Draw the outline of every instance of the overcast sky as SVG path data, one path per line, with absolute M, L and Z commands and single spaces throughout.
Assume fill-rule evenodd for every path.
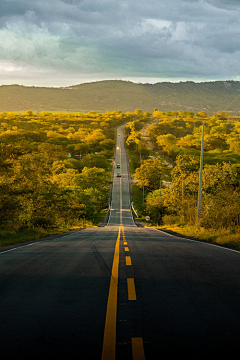
M 16 84 L 40 86 L 67 86 L 87 82 L 109 79 L 119 79 L 145 83 L 154 83 L 162 81 L 187 81 L 240 80 L 240 0 L 0 0 L 0 84 Z

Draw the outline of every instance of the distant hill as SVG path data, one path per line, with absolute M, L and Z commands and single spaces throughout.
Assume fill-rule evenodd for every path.
M 240 94 L 240 82 L 236 81 L 222 81 L 195 83 L 190 81 L 177 83 L 165 82 L 153 84 L 136 84 L 128 81 L 110 80 L 82 84 L 63 88 L 29 87 L 17 85 L 4 85 L 0 86 L 0 112 L 21 111 L 31 110 L 36 111 L 75 111 L 84 113 L 91 111 L 101 112 L 119 110 L 125 112 L 140 109 L 144 112 L 147 111 L 152 113 L 155 107 L 160 111 L 175 111 L 179 110 L 196 112 L 201 111 L 205 111 L 210 114 L 215 113 L 224 109 Z M 240 108 L 240 97 L 226 110 L 229 112 L 238 113 Z

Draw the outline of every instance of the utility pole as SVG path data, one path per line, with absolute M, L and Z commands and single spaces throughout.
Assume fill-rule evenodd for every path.
M 158 222 L 159 225 L 160 223 L 161 215 L 161 211 L 159 208 Z M 160 179 L 160 200 L 161 198 L 161 189 L 162 181 L 160 177 Z
M 203 157 L 204 139 L 204 120 L 203 122 L 202 136 L 201 151 L 200 168 L 199 186 L 198 199 L 198 203 L 197 216 L 198 222 L 200 219 L 201 205 L 201 201 L 202 183 L 202 179 L 203 161 Z
M 142 204 L 143 209 L 144 207 L 144 180 L 143 182 L 143 193 Z M 140 152 L 140 162 L 142 166 L 142 160 L 141 153 L 141 149 Z
M 182 213 L 183 223 L 184 221 L 184 206 L 185 208 L 184 199 L 184 171 L 182 174 Z
M 143 195 L 142 204 L 144 210 L 144 183 L 143 185 Z
M 184 201 L 184 173 L 182 173 L 182 198 Z

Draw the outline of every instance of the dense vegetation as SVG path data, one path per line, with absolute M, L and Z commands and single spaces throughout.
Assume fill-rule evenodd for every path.
M 151 218 L 151 223 L 160 225 L 173 224 L 194 226 L 205 230 L 210 229 L 216 233 L 219 229 L 238 234 L 240 223 L 240 121 L 239 117 L 232 118 L 229 113 L 221 112 L 215 115 L 211 116 L 204 112 L 195 113 L 182 111 L 164 113 L 155 109 L 153 115 L 156 119 L 155 124 L 149 127 L 147 131 L 152 141 L 155 151 L 149 152 L 150 157 L 146 156 L 141 165 L 135 161 L 136 166 L 134 176 L 138 181 L 134 188 L 138 187 L 140 191 L 132 189 L 136 195 L 135 202 L 138 213 L 143 216 L 147 213 Z M 140 160 L 141 152 L 141 131 L 136 129 L 141 123 L 132 122 L 128 124 L 127 143 L 131 154 Z M 199 186 L 200 155 L 203 124 L 204 120 L 204 161 L 201 194 L 202 194 L 200 219 L 197 218 L 197 213 Z M 141 204 L 142 191 L 144 190 L 145 199 L 144 208 Z M 166 186 L 165 180 L 170 180 L 172 186 Z
M 132 113 L 124 114 L 120 111 L 102 113 L 90 112 L 84 115 L 80 113 L 72 114 L 67 114 L 43 112 L 37 115 L 30 110 L 23 114 L 5 113 L 0 113 L 0 229 L 2 239 L 20 236 L 22 233 L 27 238 L 26 234 L 36 233 L 36 237 L 55 232 L 56 233 L 69 229 L 82 227 L 100 222 L 106 211 L 101 216 L 102 211 L 108 207 L 109 186 L 111 182 L 112 161 L 114 154 L 116 128 L 133 117 Z
M 155 109 L 153 114 L 136 109 L 134 112 L 108 111 L 104 113 L 90 112 L 86 114 L 78 113 L 73 114 L 44 112 L 37 114 L 28 110 L 24 114 L 8 113 L 0 113 L 0 244 L 5 244 L 35 238 L 76 228 L 95 225 L 101 221 L 107 209 L 115 144 L 116 128 L 126 122 L 126 142 L 130 160 L 130 169 L 136 182 L 132 188 L 134 206 L 141 218 L 150 214 L 152 225 L 164 226 L 173 224 L 191 226 L 203 232 L 210 231 L 216 235 L 218 231 L 239 237 L 240 210 L 240 118 L 224 111 L 211 116 L 204 112 L 197 113 L 181 111 L 161 112 Z M 203 121 L 205 125 L 201 217 L 197 220 L 200 157 Z M 144 127 L 147 128 L 148 140 L 142 135 Z

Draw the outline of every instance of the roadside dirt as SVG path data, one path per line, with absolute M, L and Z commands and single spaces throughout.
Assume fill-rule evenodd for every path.
M 150 137 L 147 132 L 147 129 L 152 126 L 157 124 L 159 121 L 159 119 L 157 118 L 148 123 L 140 130 L 141 134 L 141 139 L 146 145 L 148 150 L 153 150 L 155 149 Z

